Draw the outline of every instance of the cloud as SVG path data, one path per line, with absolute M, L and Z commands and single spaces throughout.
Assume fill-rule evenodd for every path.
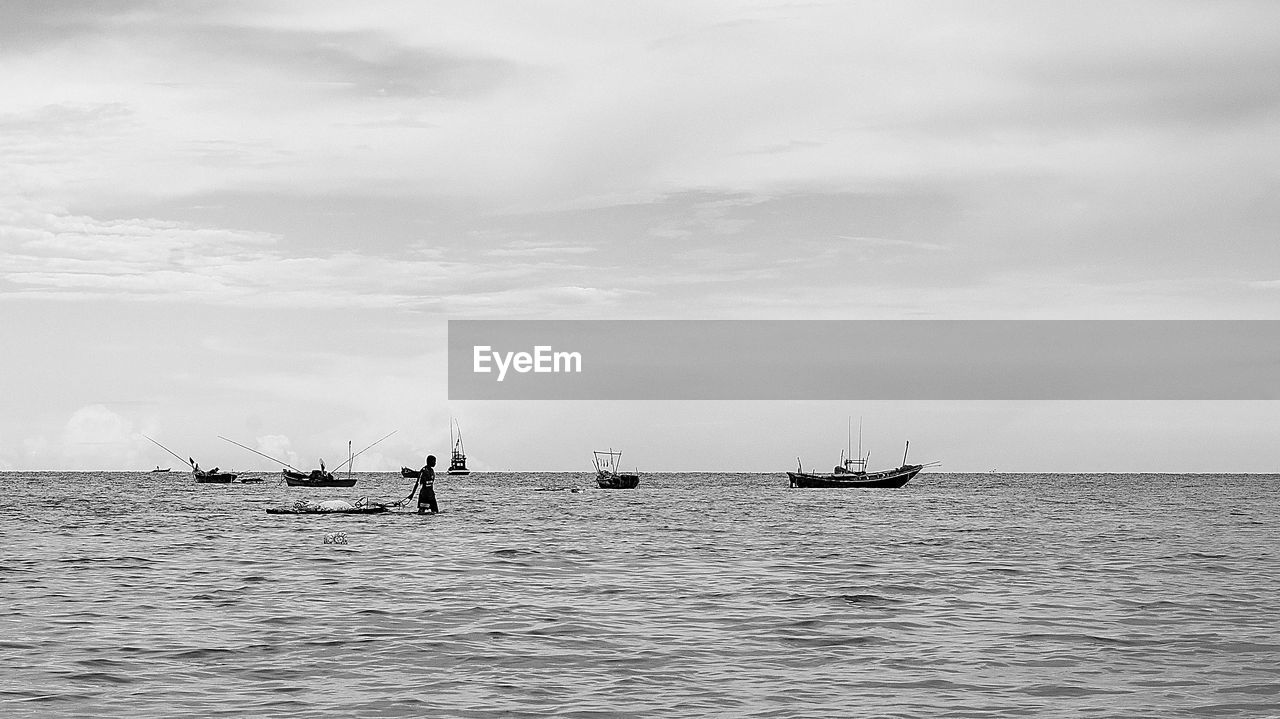
M 262 435 L 255 438 L 256 450 L 268 456 L 281 460 L 298 469 L 303 469 L 297 453 L 293 449 L 290 439 L 284 435 Z
M 495 249 L 486 250 L 485 254 L 494 257 L 507 257 L 530 258 L 542 256 L 586 254 L 598 251 L 597 247 L 583 246 L 559 245 L 546 242 L 539 242 L 528 240 L 512 240 Z
M 132 425 L 129 421 L 102 405 L 90 405 L 76 410 L 67 421 L 64 436 L 65 441 L 71 446 L 90 445 L 106 445 L 115 444 L 130 439 L 132 435 Z
M 916 242 L 892 238 L 840 235 L 840 239 L 874 248 L 900 248 L 927 251 L 947 251 L 952 248 L 930 242 Z
M 316 256 L 288 256 L 277 236 L 266 233 L 212 228 L 152 219 L 110 220 L 31 209 L 0 212 L 0 286 L 2 298 L 38 297 L 79 301 L 94 297 L 156 302 L 183 302 L 256 307 L 323 307 L 410 308 L 435 305 L 552 275 L 553 268 L 542 263 L 464 263 L 444 261 L 430 249 L 412 251 L 409 258 L 392 258 L 344 250 Z
M 57 440 L 53 442 L 28 444 L 29 455 L 35 465 L 79 469 L 111 468 L 128 470 L 145 466 L 138 435 L 133 421 L 101 404 L 81 406 L 68 417 Z

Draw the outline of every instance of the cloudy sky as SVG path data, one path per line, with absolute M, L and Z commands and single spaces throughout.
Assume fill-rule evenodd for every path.
M 450 416 L 461 421 L 477 469 L 587 470 L 592 448 L 621 447 L 642 470 L 778 470 L 836 460 L 849 416 L 864 416 L 873 457 L 896 465 L 902 442 L 953 471 L 1276 471 L 1280 466 L 1280 411 L 1273 402 L 449 402 L 444 348 L 447 319 L 870 318 L 1280 319 L 1280 6 L 1273 2 L 910 3 L 666 2 L 45 2 L 9 0 L 0 14 L 0 469 L 138 469 L 175 462 L 140 436 L 143 432 L 210 465 L 265 471 L 273 465 L 217 439 L 219 433 L 304 465 L 399 432 L 359 460 L 357 469 L 393 469 L 447 451 Z

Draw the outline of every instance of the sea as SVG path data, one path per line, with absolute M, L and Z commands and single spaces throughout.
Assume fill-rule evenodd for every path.
M 482 473 L 437 479 L 439 515 L 274 515 L 264 510 L 305 500 L 401 499 L 414 482 L 388 473 L 360 473 L 353 489 L 291 489 L 266 472 L 261 484 L 200 485 L 177 473 L 0 473 L 0 717 L 19 717 L 762 717 L 1280 717 L 1280 475 L 923 473 L 901 489 L 790 489 L 785 474 L 645 473 L 637 490 L 599 491 L 588 473 Z

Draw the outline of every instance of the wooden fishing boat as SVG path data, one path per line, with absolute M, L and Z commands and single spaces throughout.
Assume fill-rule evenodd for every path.
M 899 468 L 873 472 L 858 471 L 854 472 L 840 471 L 829 473 L 807 473 L 798 469 L 796 472 L 787 472 L 791 487 L 796 488 L 897 488 L 903 486 L 923 469 L 924 465 L 904 465 Z
M 203 470 L 193 458 L 189 458 L 189 463 L 192 468 L 192 473 L 193 477 L 197 483 L 229 483 L 235 480 L 238 475 L 235 473 L 221 472 L 219 467 L 215 467 L 211 470 Z
M 397 432 L 393 431 L 356 453 L 351 453 L 351 442 L 349 446 L 348 459 L 341 463 L 336 469 L 347 467 L 347 477 L 339 478 L 326 469 L 323 459 L 320 460 L 320 468 L 306 473 L 300 471 L 283 461 L 223 436 L 219 435 L 219 438 L 284 466 L 282 477 L 288 486 L 321 487 L 353 487 L 357 480 L 350 474 L 354 459 Z
M 151 473 L 167 473 L 171 471 L 171 468 L 162 468 L 157 465 L 155 469 L 148 471 Z
M 222 472 L 216 467 L 211 470 L 202 470 L 196 461 L 190 457 L 184 459 L 162 444 L 148 436 L 142 435 L 147 439 L 187 465 L 191 468 L 192 476 L 196 483 L 230 483 L 238 476 L 234 473 Z M 150 472 L 170 472 L 167 468 L 163 469 L 158 467 Z
M 353 487 L 356 483 L 356 479 L 350 476 L 344 477 L 338 477 L 331 473 L 322 469 L 313 470 L 309 473 L 305 473 L 286 469 L 281 471 L 284 480 L 288 486 L 316 487 Z
M 791 488 L 898 488 L 903 486 L 928 465 L 910 465 L 906 463 L 909 440 L 904 451 L 903 464 L 897 468 L 871 472 L 865 470 L 870 455 L 862 455 L 860 423 L 859 442 L 859 451 L 856 459 L 852 456 L 851 435 L 851 427 L 849 452 L 841 451 L 841 463 L 836 465 L 831 473 L 804 472 L 799 463 L 796 472 L 787 472 Z
M 194 478 L 197 483 L 230 483 L 236 479 L 237 474 L 221 472 L 216 467 L 212 470 L 207 471 L 201 470 L 197 467 L 192 473 Z
M 611 448 L 609 451 L 593 451 L 598 486 L 602 489 L 633 489 L 637 487 L 639 482 L 639 473 L 634 474 L 620 473 L 618 470 L 620 466 L 621 451 L 614 452 Z
M 451 425 L 451 441 L 452 445 L 451 456 L 451 461 L 446 473 L 449 475 L 469 475 L 470 471 L 466 465 L 466 457 L 460 430 L 460 425 L 457 424 L 456 420 L 452 420 Z M 453 432 L 455 425 L 457 428 L 456 440 Z

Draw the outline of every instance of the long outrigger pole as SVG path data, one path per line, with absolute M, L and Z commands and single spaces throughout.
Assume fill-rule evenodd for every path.
M 254 449 L 219 435 L 219 438 L 245 449 L 265 458 L 269 459 L 282 465 L 287 468 L 296 472 L 302 472 L 289 464 L 276 458 L 258 451 Z
M 351 456 L 341 464 L 334 468 L 334 471 L 339 470 L 345 465 L 352 461 L 352 460 L 383 441 L 398 432 L 398 430 L 393 430 L 393 431 Z
M 182 458 L 178 455 L 157 441 L 143 434 L 143 437 L 160 447 L 183 463 L 189 466 L 194 470 L 194 465 L 187 459 Z

